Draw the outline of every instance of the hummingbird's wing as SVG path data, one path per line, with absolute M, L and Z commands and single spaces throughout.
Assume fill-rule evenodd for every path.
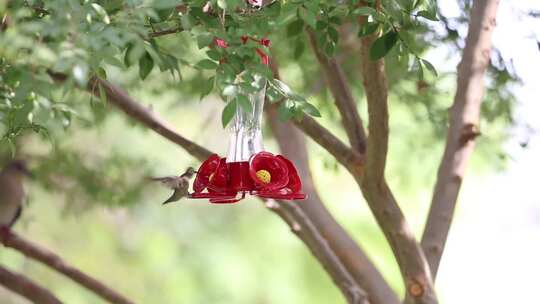
M 164 202 L 163 204 L 168 204 L 168 203 L 177 201 L 189 195 L 189 180 L 185 178 L 181 178 L 177 180 L 178 186 L 175 188 L 173 193 L 171 197 Z
M 153 181 L 156 181 L 169 188 L 174 189 L 178 188 L 179 182 L 179 177 L 177 176 L 169 176 L 167 177 L 153 177 L 149 178 Z
M 22 214 L 22 206 L 19 206 L 15 214 L 15 215 L 11 221 L 8 225 L 9 228 L 12 228 L 14 224 L 15 224 Z
M 182 191 L 180 189 L 176 189 L 170 197 L 164 202 L 161 204 L 164 205 L 173 202 L 175 202 L 179 200 L 183 197 Z

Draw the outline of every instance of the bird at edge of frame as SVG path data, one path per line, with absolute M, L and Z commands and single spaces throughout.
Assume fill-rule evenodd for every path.
M 26 197 L 23 184 L 24 177 L 33 177 L 27 166 L 26 162 L 22 160 L 13 160 L 6 165 L 0 172 L 0 241 L 5 244 L 11 234 L 11 230 L 14 225 L 21 216 Z
M 189 195 L 189 191 L 190 179 L 197 173 L 194 168 L 188 167 L 184 173 L 179 176 L 155 177 L 149 177 L 153 181 L 160 182 L 164 186 L 169 188 L 173 190 L 173 194 L 164 202 L 161 204 L 164 205 L 173 202 L 179 201 L 181 199 Z

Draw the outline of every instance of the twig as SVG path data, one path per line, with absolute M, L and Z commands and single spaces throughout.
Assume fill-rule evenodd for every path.
M 166 35 L 178 33 L 184 30 L 182 27 L 175 27 L 177 28 L 173 28 L 159 31 L 153 31 L 148 34 L 149 37 L 154 38 L 164 36 Z
M 438 174 L 427 222 L 422 240 L 422 245 L 429 263 L 434 278 L 437 272 L 452 220 L 458 196 L 465 170 L 475 145 L 475 139 L 479 134 L 480 108 L 484 92 L 484 79 L 486 70 L 490 62 L 491 38 L 496 22 L 496 16 L 499 0 L 473 1 L 468 34 L 463 51 L 462 60 L 458 67 L 457 89 L 453 105 L 450 110 L 450 117 L 445 150 L 439 167 Z
M 92 291 L 97 295 L 111 303 L 118 304 L 133 304 L 134 302 L 129 300 L 98 280 L 86 274 L 69 264 L 56 254 L 47 249 L 33 243 L 21 237 L 14 232 L 10 232 L 10 234 L 5 240 L 4 246 L 11 248 L 20 252 L 26 256 L 40 262 L 49 267 L 63 274 L 74 281 Z M 46 303 L 44 302 L 35 302 L 38 303 Z M 56 303 L 54 302 L 45 302 L 48 303 Z
M 35 304 L 62 304 L 62 302 L 49 291 L 36 283 L 30 279 L 20 274 L 14 273 L 5 268 L 0 265 L 0 284 L 13 292 L 18 294 L 23 297 Z
M 322 69 L 323 74 L 329 88 L 334 98 L 336 106 L 341 114 L 343 125 L 353 149 L 364 155 L 366 148 L 366 137 L 362 121 L 359 115 L 356 102 L 353 98 L 349 84 L 343 71 L 335 58 L 329 58 L 321 52 L 316 42 L 315 33 L 309 29 L 307 31 L 310 43 L 318 61 Z

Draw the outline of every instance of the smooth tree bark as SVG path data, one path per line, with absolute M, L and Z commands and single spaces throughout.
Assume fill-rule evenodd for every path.
M 62 302 L 54 295 L 49 291 L 30 279 L 20 274 L 15 273 L 1 266 L 0 267 L 0 284 L 9 290 L 25 298 L 31 302 L 37 304 L 62 304 Z
M 391 247 L 400 269 L 406 289 L 406 295 L 412 299 L 412 303 L 432 304 L 437 302 L 430 271 L 424 254 L 385 179 L 385 172 L 389 133 L 388 90 L 383 59 L 374 61 L 369 58 L 369 51 L 373 42 L 377 38 L 377 34 L 362 38 L 361 45 L 361 69 L 368 107 L 369 122 L 368 127 L 368 140 L 365 171 L 364 176 L 355 176 L 370 207 L 378 223 L 386 237 Z
M 103 299 L 114 304 L 131 304 L 135 303 L 122 295 L 97 279 L 92 277 L 73 266 L 68 263 L 55 253 L 30 241 L 23 238 L 14 232 L 10 232 L 9 236 L 5 239 L 3 244 L 4 246 L 18 251 L 26 256 L 39 262 L 63 274 L 75 282 L 91 291 Z M 35 302 L 38 303 L 53 303 L 51 302 Z
M 424 233 L 422 239 L 422 245 L 429 263 L 433 277 L 436 277 L 442 254 L 444 250 L 464 174 L 475 145 L 475 139 L 479 134 L 480 108 L 484 93 L 486 69 L 489 65 L 492 43 L 491 39 L 496 23 L 496 17 L 499 0 L 475 0 L 473 4 L 470 17 L 469 27 L 462 58 L 457 70 L 457 88 L 453 104 L 450 109 L 450 113 L 445 150 L 438 170 L 438 174 L 430 209 Z
M 361 46 L 363 85 L 366 93 L 369 118 L 367 146 L 367 151 L 364 151 L 365 132 L 354 100 L 351 96 L 348 83 L 334 58 L 328 58 L 318 49 L 313 33 L 308 32 L 313 49 L 322 69 L 337 106 L 342 116 L 343 124 L 354 150 L 366 153 L 364 171 L 354 172 L 353 176 L 359 185 L 368 204 L 391 246 L 403 276 L 407 294 L 418 303 L 437 303 L 432 281 L 426 259 L 384 177 L 389 132 L 388 125 L 388 89 L 384 72 L 384 60 L 373 61 L 368 57 L 370 47 L 378 35 L 373 35 L 362 39 Z M 379 0 L 375 6 L 380 7 Z
M 317 218 L 322 225 L 318 227 L 325 239 L 337 250 L 337 254 L 341 259 L 358 284 L 367 291 L 372 303 L 390 304 L 399 302 L 397 297 L 365 253 L 328 211 L 324 205 L 316 189 L 309 165 L 309 154 L 307 148 L 305 135 L 293 126 L 293 121 L 283 122 L 279 120 L 276 108 L 277 104 L 267 106 L 266 112 L 269 124 L 274 135 L 279 145 L 281 152 L 291 158 L 297 167 L 303 184 L 303 189 L 308 195 L 308 199 L 304 202 L 298 202 L 298 207 L 302 209 L 312 218 Z M 275 78 L 281 79 L 275 55 L 271 61 L 271 68 Z
M 320 49 L 316 42 L 315 33 L 310 29 L 307 30 L 309 40 L 313 51 L 321 67 L 325 79 L 335 101 L 336 106 L 342 118 L 342 123 L 349 139 L 352 149 L 362 154 L 365 154 L 366 148 L 366 136 L 361 118 L 358 112 L 356 101 L 353 96 L 345 74 L 340 65 L 335 58 L 326 56 Z

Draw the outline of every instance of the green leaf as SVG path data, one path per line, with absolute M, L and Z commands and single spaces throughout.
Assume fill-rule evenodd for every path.
M 216 69 L 218 66 L 219 65 L 215 62 L 211 60 L 207 59 L 203 59 L 197 63 L 195 67 L 201 69 Z
M 197 36 L 197 44 L 199 49 L 201 49 L 208 46 L 213 42 L 214 36 L 211 34 L 207 32 L 205 33 L 203 33 Z
M 106 92 L 102 85 L 100 84 L 98 84 L 99 93 L 101 102 L 104 104 L 108 103 L 107 102 L 107 97 Z
M 154 66 L 154 61 L 148 52 L 139 59 L 139 75 L 142 80 L 144 80 L 149 74 L 152 70 Z
M 221 59 L 221 55 L 220 52 L 214 49 L 211 49 L 206 53 L 208 57 L 214 60 L 219 61 Z
M 110 19 L 105 9 L 100 5 L 96 3 L 92 3 L 91 6 L 102 19 L 102 21 L 106 24 L 110 24 Z
M 429 61 L 422 59 L 421 60 L 421 61 L 426 68 L 435 76 L 436 76 L 437 78 L 438 74 L 435 68 Z
M 379 28 L 379 23 L 377 22 L 367 22 L 369 23 L 365 23 L 360 29 L 359 34 L 358 32 L 358 37 L 364 37 L 373 33 Z
M 143 45 L 144 44 L 138 43 L 135 44 L 131 43 L 127 46 L 126 51 L 124 57 L 124 63 L 126 67 L 129 67 L 134 64 L 138 62 L 141 57 L 145 54 L 145 51 Z
M 317 18 L 315 14 L 309 10 L 305 9 L 301 9 L 300 12 L 300 16 L 306 24 L 310 26 L 312 29 L 316 29 Z
M 328 27 L 328 34 L 331 40 L 335 43 L 337 43 L 339 38 L 339 34 L 337 30 L 333 27 Z
M 336 47 L 336 43 L 332 41 L 327 41 L 324 46 L 324 50 L 326 55 L 330 57 L 332 57 L 335 55 Z
M 296 59 L 300 58 L 303 53 L 305 49 L 305 45 L 302 40 L 298 40 L 295 46 L 293 58 Z
M 358 8 L 353 11 L 353 14 L 359 16 L 374 16 L 378 13 L 377 12 L 374 8 L 366 6 L 365 6 Z
M 294 93 L 288 85 L 278 79 L 273 79 L 270 83 L 274 88 L 284 96 L 289 97 L 293 95 Z
M 309 103 L 305 102 L 306 103 L 302 103 L 301 108 L 303 112 L 311 116 L 317 117 L 321 117 L 321 113 L 319 111 L 316 107 Z
M 423 66 L 419 58 L 417 56 L 416 61 L 416 65 L 418 68 L 417 72 L 418 74 L 418 78 L 419 80 L 423 80 L 424 78 Z
M 416 0 L 414 5 L 413 8 L 414 9 L 418 8 L 419 6 L 423 4 L 424 0 Z
M 294 106 L 295 106 L 294 102 L 290 101 L 291 100 L 287 100 L 283 102 L 279 105 L 278 112 L 278 116 L 281 121 L 286 121 L 293 117 L 294 113 Z
M 227 1 L 225 0 L 217 0 L 217 3 L 220 8 L 225 10 L 226 8 L 227 10 Z
M 96 75 L 100 78 L 106 80 L 107 78 L 107 74 L 105 70 L 101 67 L 99 67 L 96 71 Z
M 303 29 L 304 25 L 304 21 L 302 19 L 298 19 L 294 21 L 287 26 L 287 35 L 288 37 L 292 37 L 297 35 L 301 33 Z
M 417 16 L 425 18 L 432 21 L 439 21 L 438 17 L 436 16 L 436 12 L 431 12 L 426 10 L 422 10 L 417 13 Z
M 222 126 L 225 128 L 227 126 L 234 116 L 236 112 L 237 104 L 236 100 L 232 100 L 226 105 L 222 113 Z
M 202 87 L 202 91 L 200 97 L 201 100 L 206 96 L 210 94 L 212 91 L 214 87 L 215 83 L 215 76 L 213 76 L 208 79 L 208 80 L 203 82 Z
M 240 106 L 246 113 L 251 113 L 253 112 L 253 108 L 251 103 L 248 97 L 244 95 L 239 95 L 236 97 L 236 101 Z
M 370 50 L 370 60 L 377 60 L 384 57 L 393 47 L 396 43 L 398 39 L 398 33 L 394 31 L 390 31 L 375 40 Z

